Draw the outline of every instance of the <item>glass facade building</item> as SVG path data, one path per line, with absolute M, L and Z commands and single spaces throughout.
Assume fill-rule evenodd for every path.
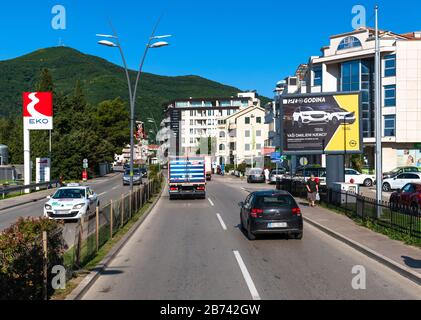
M 357 91 L 361 91 L 362 95 L 362 116 L 363 138 L 369 138 L 374 137 L 374 69 L 374 59 L 364 59 L 360 60 L 354 60 L 341 63 L 340 70 L 340 79 L 338 91 L 346 92 Z

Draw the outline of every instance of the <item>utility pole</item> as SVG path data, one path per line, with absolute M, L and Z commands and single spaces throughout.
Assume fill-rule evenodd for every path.
M 378 18 L 378 7 L 376 4 L 375 9 L 375 111 L 376 123 L 375 127 L 376 153 L 376 201 L 378 205 L 381 203 L 382 199 L 382 132 L 382 121 L 381 98 L 381 61 L 379 37 Z M 380 206 L 377 206 L 377 213 L 378 219 L 382 212 Z

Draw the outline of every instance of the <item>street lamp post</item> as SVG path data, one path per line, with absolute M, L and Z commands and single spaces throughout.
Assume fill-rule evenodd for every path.
M 133 192 L 134 149 L 134 123 L 135 105 L 137 90 L 138 85 L 147 53 L 150 48 L 158 48 L 169 45 L 164 41 L 160 41 L 153 43 L 154 40 L 170 37 L 170 35 L 156 36 L 155 37 L 155 33 L 160 21 L 160 18 L 154 27 L 145 49 L 144 53 L 142 57 L 137 75 L 135 84 L 133 90 L 126 61 L 119 39 L 115 30 L 111 24 L 111 28 L 113 29 L 113 35 L 103 34 L 97 34 L 97 36 L 105 38 L 113 39 L 115 42 L 108 40 L 101 40 L 97 43 L 108 47 L 118 47 L 123 63 L 128 84 L 129 95 L 130 103 L 130 188 Z

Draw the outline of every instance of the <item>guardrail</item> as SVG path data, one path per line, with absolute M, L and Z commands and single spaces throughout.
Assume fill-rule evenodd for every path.
M 37 188 L 42 189 L 50 189 L 56 187 L 58 187 L 60 183 L 59 182 L 58 180 L 54 180 L 54 181 L 42 183 L 26 185 L 4 187 L 4 186 L 0 187 L 0 195 L 1 193 L 3 200 L 8 194 L 13 193 L 18 193 L 23 194 L 25 190 L 29 189 L 31 191 L 37 190 Z

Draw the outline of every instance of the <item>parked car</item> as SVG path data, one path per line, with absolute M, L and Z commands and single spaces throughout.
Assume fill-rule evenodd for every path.
M 397 210 L 400 208 L 410 208 L 414 212 L 419 212 L 421 205 L 421 183 L 408 183 L 401 189 L 391 194 L 389 202 L 392 210 Z
M 241 209 L 240 213 L 241 227 L 246 233 L 249 240 L 255 240 L 257 234 L 287 234 L 297 239 L 302 239 L 303 233 L 303 222 L 300 208 L 291 194 L 285 191 L 270 190 L 268 191 L 262 191 L 254 192 L 247 196 L 244 202 L 238 203 Z
M 413 172 L 418 173 L 416 172 L 421 172 L 421 168 L 416 167 L 412 166 L 407 166 L 403 167 L 398 167 L 394 169 L 391 171 L 383 173 L 383 179 L 393 178 L 399 174 L 404 173 Z
M 347 168 L 346 170 L 345 168 L 345 182 L 350 183 L 352 179 L 353 180 L 355 184 L 363 185 L 366 187 L 370 187 L 374 185 L 375 180 L 375 176 L 373 175 L 363 174 L 359 172 L 356 170 Z
M 278 177 L 279 179 L 283 179 L 283 178 L 286 173 L 286 170 L 282 168 L 283 169 L 275 169 L 271 170 L 269 177 L 269 184 L 276 184 Z
M 304 124 L 314 124 L 327 123 L 329 122 L 329 118 L 328 114 L 324 111 L 316 110 L 310 107 L 298 107 L 293 114 L 293 126 L 297 125 L 301 128 Z
M 142 173 L 140 169 L 139 168 L 135 168 L 134 170 L 133 168 L 133 183 L 134 185 L 137 184 L 139 185 L 143 183 L 142 178 Z M 123 183 L 123 187 L 125 185 L 130 185 L 130 169 L 126 170 L 125 171 L 122 179 Z
M 403 188 L 406 184 L 411 183 L 421 183 L 421 173 L 411 172 L 407 173 L 402 173 L 392 178 L 384 179 L 382 189 L 386 192 Z
M 356 121 L 355 112 L 350 112 L 342 108 L 338 107 L 333 107 L 327 110 L 329 121 L 331 121 L 333 125 L 341 124 L 344 123 L 348 124 L 352 124 Z
M 310 166 L 312 165 L 308 166 L 298 167 L 294 176 L 293 177 L 293 181 L 296 181 L 305 182 L 313 175 L 317 178 L 319 179 L 321 187 L 326 185 L 326 168 L 317 166 Z
M 263 169 L 259 168 L 255 168 L 257 169 L 251 169 L 247 174 L 247 182 L 250 183 L 264 183 L 265 181 L 265 177 Z
M 81 186 L 78 184 L 69 184 L 65 187 L 61 187 L 51 196 L 47 197 L 48 201 L 44 204 L 44 216 L 50 219 L 67 220 L 76 220 L 89 217 L 91 215 L 95 214 L 96 208 L 99 207 L 100 203 L 98 195 L 89 187 L 85 186 Z

